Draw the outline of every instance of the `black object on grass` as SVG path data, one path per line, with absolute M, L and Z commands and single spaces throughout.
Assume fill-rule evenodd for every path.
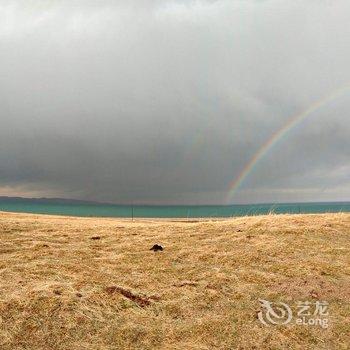
M 151 248 L 149 249 L 152 250 L 156 252 L 157 251 L 163 251 L 163 247 L 157 244 L 156 244 Z

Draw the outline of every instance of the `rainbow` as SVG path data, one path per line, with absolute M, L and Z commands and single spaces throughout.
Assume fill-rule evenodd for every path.
M 288 119 L 287 123 L 281 128 L 274 133 L 258 150 L 244 167 L 240 173 L 229 185 L 229 189 L 227 197 L 227 202 L 230 203 L 237 191 L 251 172 L 253 171 L 256 165 L 268 152 L 270 150 L 292 129 L 316 111 L 325 105 L 331 102 L 337 98 L 350 88 L 350 83 L 336 90 L 332 93 L 319 100 L 310 106 L 306 109 Z

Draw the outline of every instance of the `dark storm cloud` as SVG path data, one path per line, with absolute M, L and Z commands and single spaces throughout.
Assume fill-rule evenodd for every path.
M 350 58 L 348 15 L 350 7 L 347 1 L 283 1 L 31 1 L 2 1 L 0 5 L 0 86 L 1 118 L 0 141 L 0 194 L 50 195 L 116 202 L 181 203 L 224 203 L 230 182 L 237 176 L 261 145 L 291 117 L 346 83 L 350 82 L 348 63 Z M 232 201 L 344 200 L 349 198 L 350 91 L 319 110 L 293 130 L 259 162 L 237 192 Z

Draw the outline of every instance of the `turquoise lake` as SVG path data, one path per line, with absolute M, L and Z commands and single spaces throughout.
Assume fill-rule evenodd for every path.
M 158 218 L 191 218 L 226 217 L 252 215 L 266 214 L 272 212 L 277 214 L 288 213 L 325 213 L 350 212 L 350 202 L 332 203 L 294 203 L 238 205 L 219 206 L 215 205 L 197 206 L 151 206 L 141 205 L 133 206 L 123 205 L 79 203 L 66 203 L 40 202 L 28 200 L 16 201 L 0 200 L 0 211 L 46 214 L 91 217 L 140 217 L 149 218 L 153 217 Z

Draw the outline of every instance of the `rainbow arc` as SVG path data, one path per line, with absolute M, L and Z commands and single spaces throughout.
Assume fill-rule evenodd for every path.
M 254 170 L 259 161 L 291 130 L 298 125 L 315 112 L 336 99 L 346 92 L 350 88 L 350 84 L 347 84 L 328 95 L 317 101 L 310 106 L 299 113 L 295 115 L 288 119 L 287 123 L 273 134 L 271 136 L 257 151 L 246 164 L 237 177 L 229 184 L 229 188 L 227 198 L 228 203 L 232 200 L 239 189 L 247 178 Z

